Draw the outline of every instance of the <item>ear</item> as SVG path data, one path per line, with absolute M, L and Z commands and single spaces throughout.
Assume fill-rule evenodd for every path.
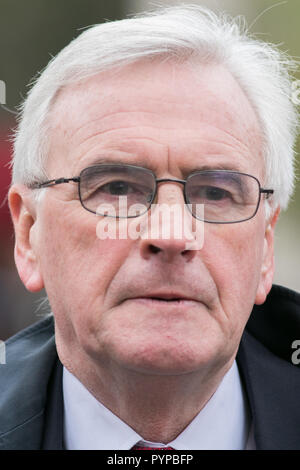
M 36 234 L 37 230 L 36 221 L 36 204 L 32 197 L 31 190 L 22 185 L 15 184 L 10 189 L 8 196 L 9 206 L 14 226 L 15 234 L 15 249 L 14 251 L 15 261 L 20 278 L 27 289 L 32 292 L 40 291 L 44 286 L 43 280 L 41 274 L 38 261 L 37 238 Z
M 259 305 L 264 303 L 268 294 L 270 291 L 272 286 L 274 273 L 274 232 L 276 223 L 280 212 L 280 208 L 278 208 L 270 217 L 266 224 L 265 234 L 264 239 L 263 256 L 261 269 L 260 280 L 255 299 L 255 304 Z

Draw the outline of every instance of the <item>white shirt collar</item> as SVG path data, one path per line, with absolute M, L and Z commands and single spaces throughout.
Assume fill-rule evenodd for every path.
M 248 409 L 236 363 L 235 361 L 233 365 L 224 377 L 217 390 L 205 406 L 177 438 L 166 445 L 178 450 L 240 450 L 253 448 L 253 443 L 249 444 L 249 434 L 250 426 Z M 63 375 L 64 417 L 64 436 L 65 448 L 69 450 L 127 450 L 131 448 L 139 441 L 143 441 L 142 437 L 130 427 L 94 398 L 78 379 L 64 368 Z

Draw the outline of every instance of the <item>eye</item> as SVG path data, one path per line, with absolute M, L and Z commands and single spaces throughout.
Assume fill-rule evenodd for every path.
M 213 201 L 219 201 L 225 198 L 230 197 L 230 193 L 222 188 L 210 186 L 205 186 L 207 187 L 203 187 L 201 192 L 206 199 Z
M 191 192 L 190 197 L 191 197 L 198 200 L 215 201 L 221 201 L 223 200 L 232 198 L 232 197 L 231 193 L 224 189 L 216 186 L 205 185 L 201 185 L 199 186 L 195 186 Z
M 133 189 L 127 182 L 123 181 L 119 180 L 121 181 L 114 181 L 110 183 L 108 183 L 98 188 L 98 189 L 111 194 L 112 195 L 119 195 L 117 196 L 123 195 L 127 195 L 129 191 L 129 189 L 133 190 Z
M 130 198 L 131 202 L 135 201 L 139 202 L 141 201 L 147 203 L 149 196 L 151 200 L 152 192 L 152 188 L 143 185 L 136 182 L 123 179 L 108 180 L 104 183 L 98 184 L 89 185 L 89 189 L 85 191 L 84 199 L 106 198 L 104 199 L 107 200 L 107 198 L 114 199 L 118 199 L 123 196 Z

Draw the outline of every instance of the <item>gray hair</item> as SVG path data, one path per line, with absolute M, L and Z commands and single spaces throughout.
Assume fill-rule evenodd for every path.
M 57 55 L 37 78 L 20 109 L 19 123 L 15 133 L 13 163 L 13 182 L 20 182 L 28 185 L 35 181 L 47 178 L 45 167 L 48 152 L 49 132 L 49 114 L 55 98 L 62 87 L 82 81 L 101 72 L 146 58 L 162 57 L 167 59 L 183 61 L 195 58 L 203 63 L 221 64 L 229 70 L 244 91 L 256 112 L 261 127 L 264 144 L 263 151 L 266 177 L 264 184 L 275 189 L 274 200 L 274 207 L 286 208 L 294 187 L 294 149 L 298 125 L 297 109 L 291 98 L 292 86 L 292 74 L 298 63 L 275 46 L 259 40 L 250 34 L 242 17 L 232 18 L 223 13 L 218 15 L 206 8 L 195 5 L 183 5 L 159 9 L 155 11 L 123 20 L 96 25 L 84 31 Z

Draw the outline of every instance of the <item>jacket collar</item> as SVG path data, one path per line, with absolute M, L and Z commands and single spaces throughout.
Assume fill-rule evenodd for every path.
M 44 423 L 44 410 L 47 397 L 49 378 L 57 358 L 54 336 L 54 329 L 53 318 L 48 316 L 45 320 L 34 324 L 11 338 L 6 343 L 6 364 L 0 367 L 0 450 L 20 449 L 21 450 L 40 449 Z
M 298 397 L 300 388 L 300 378 L 299 367 L 292 362 L 292 355 L 294 351 L 292 347 L 293 341 L 300 338 L 300 294 L 283 287 L 274 285 L 264 304 L 254 307 L 241 341 L 237 357 L 240 372 L 248 397 L 254 425 L 254 437 L 258 449 L 275 449 L 279 450 L 300 449 L 300 410 Z
M 48 387 L 48 397 L 45 409 L 44 429 L 41 447 L 42 450 L 63 450 L 63 394 L 62 379 L 63 367 L 58 358 L 51 376 Z
M 237 357 L 237 361 L 242 379 L 248 398 L 253 421 L 254 437 L 257 450 L 291 450 L 300 449 L 300 415 L 299 400 L 300 378 L 299 369 L 291 363 L 285 361 L 271 352 L 246 331 L 243 335 Z

